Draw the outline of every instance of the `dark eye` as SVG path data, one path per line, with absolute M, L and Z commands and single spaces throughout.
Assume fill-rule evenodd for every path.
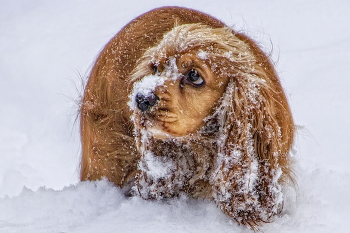
M 185 75 L 186 79 L 186 81 L 187 81 L 195 85 L 195 86 L 199 86 L 203 84 L 204 82 L 204 81 L 200 75 L 196 70 L 193 69 L 191 70 Z
M 152 63 L 151 67 L 155 75 L 156 74 L 158 73 L 158 69 L 157 65 L 153 64 Z

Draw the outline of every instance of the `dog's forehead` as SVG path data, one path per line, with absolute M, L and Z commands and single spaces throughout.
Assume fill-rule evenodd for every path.
M 161 51 L 154 49 L 151 55 L 151 63 L 157 65 L 157 66 L 160 65 L 169 66 L 176 65 L 177 60 L 184 54 L 174 51 Z
M 154 55 L 150 61 L 150 63 L 156 66 L 163 66 L 165 70 L 166 69 L 168 69 L 185 68 L 190 66 L 199 61 L 203 62 L 204 64 L 205 60 L 209 60 L 209 52 L 205 51 L 206 50 L 196 48 L 196 49 L 186 51 L 186 52 L 181 53 L 177 53 L 169 55 L 162 53 L 158 54 L 154 54 Z

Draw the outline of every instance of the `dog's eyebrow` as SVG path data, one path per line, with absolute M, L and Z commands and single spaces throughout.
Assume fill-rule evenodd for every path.
M 184 68 L 193 67 L 194 65 L 194 61 L 192 60 L 187 60 L 181 63 L 181 67 Z

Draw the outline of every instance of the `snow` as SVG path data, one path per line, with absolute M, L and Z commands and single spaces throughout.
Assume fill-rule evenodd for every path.
M 152 152 L 147 152 L 149 153 L 145 153 L 144 160 L 145 161 L 147 166 L 145 167 L 143 167 L 141 163 L 140 168 L 142 171 L 146 171 L 148 172 L 147 174 L 154 179 L 159 179 L 163 177 L 166 177 L 170 171 L 174 166 L 174 165 L 171 160 L 167 161 L 163 161 L 155 156 L 154 156 Z
M 166 78 L 167 77 L 156 75 L 149 75 L 144 77 L 140 80 L 134 83 L 133 88 L 133 90 L 129 97 L 129 101 L 128 106 L 129 106 L 131 110 L 135 110 L 137 108 L 136 97 L 139 93 L 146 97 L 150 95 L 154 91 L 156 87 L 161 85 L 165 82 Z
M 116 32 L 133 18 L 153 8 L 165 5 L 176 5 L 189 7 L 209 13 L 260 42 L 267 52 L 271 52 L 290 102 L 295 121 L 299 127 L 295 145 L 296 172 L 298 185 L 295 189 L 286 189 L 287 199 L 283 213 L 276 221 L 263 227 L 264 232 L 348 232 L 350 208 L 348 198 L 350 194 L 350 154 L 348 149 L 350 125 L 349 67 L 350 35 L 349 27 L 350 23 L 350 2 L 344 0 L 304 1 L 300 0 L 234 1 L 217 0 L 185 1 L 150 0 L 144 5 L 135 0 L 124 2 L 108 0 L 94 1 L 77 0 L 73 1 L 14 0 L 10 1 L 0 0 L 0 107 L 0 232 L 185 232 L 250 232 L 227 219 L 213 203 L 182 198 L 177 200 L 163 201 L 145 201 L 138 197 L 126 198 L 119 189 L 105 181 L 79 183 L 79 151 L 78 124 L 76 120 L 77 103 L 81 89 L 81 84 L 87 75 L 99 51 Z
M 197 57 L 203 60 L 209 59 L 208 58 L 208 53 L 202 50 L 199 50 L 198 54 L 197 52 Z

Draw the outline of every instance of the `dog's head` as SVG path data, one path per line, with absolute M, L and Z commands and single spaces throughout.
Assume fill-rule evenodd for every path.
M 268 58 L 252 40 L 227 28 L 213 28 L 199 24 L 187 24 L 174 27 L 156 46 L 148 49 L 138 61 L 131 77 L 132 88 L 129 105 L 133 111 L 133 117 L 137 146 L 142 155 L 140 168 L 143 172 L 138 179 L 149 183 L 154 188 L 145 192 L 157 197 L 166 194 L 165 187 L 171 197 L 180 185 L 185 190 L 190 190 L 202 182 L 201 190 L 210 190 L 206 194 L 219 201 L 222 210 L 245 224 L 267 221 L 281 209 L 282 201 L 280 183 L 291 176 L 289 152 L 293 141 L 294 125 L 287 101 L 277 76 Z M 154 164 L 149 164 L 151 154 L 162 160 L 160 172 L 164 170 L 165 164 L 171 164 L 170 168 L 158 175 L 154 175 Z M 138 183 L 142 187 L 145 182 L 141 181 Z
M 138 61 L 131 77 L 133 88 L 130 95 L 130 106 L 133 111 L 133 118 L 136 129 L 145 130 L 155 138 L 162 139 L 169 137 L 175 137 L 179 138 L 208 129 L 213 130 L 213 127 L 204 127 L 213 114 L 218 119 L 217 123 L 221 131 L 226 136 L 224 148 L 234 145 L 243 150 L 248 150 L 247 142 L 251 143 L 257 158 L 271 160 L 278 154 L 282 155 L 277 163 L 287 163 L 287 157 L 293 141 L 294 133 L 294 126 L 288 103 L 275 71 L 268 58 L 258 47 L 254 42 L 229 28 L 214 28 L 200 24 L 186 24 L 174 27 L 170 32 L 165 34 L 162 40 L 153 47 L 148 49 Z
M 189 24 L 175 27 L 172 31 L 168 32 L 156 46 L 147 50 L 138 62 L 132 76 L 134 87 L 131 96 L 131 107 L 134 111 L 134 116 L 137 122 L 137 126 L 146 129 L 156 137 L 173 136 L 178 137 L 197 132 L 205 123 L 205 119 L 212 114 L 220 99 L 223 95 L 229 82 L 243 70 L 247 71 L 248 63 L 254 63 L 254 58 L 249 51 L 249 47 L 235 36 L 229 28 L 214 29 L 210 27 L 198 24 Z

